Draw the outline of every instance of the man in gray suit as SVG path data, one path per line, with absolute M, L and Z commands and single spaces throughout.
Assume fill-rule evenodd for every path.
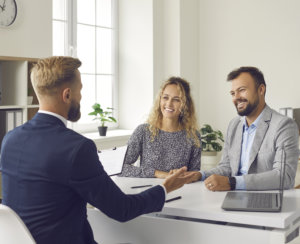
M 299 135 L 299 131 L 295 122 L 291 119 L 278 113 L 269 107 L 265 102 L 266 84 L 262 72 L 258 69 L 254 67 L 242 67 L 229 73 L 227 80 L 232 82 L 231 94 L 233 102 L 239 115 L 230 122 L 227 132 L 222 159 L 217 167 L 200 173 L 201 180 L 204 180 L 206 187 L 212 191 L 223 191 L 239 189 L 254 190 L 265 190 L 278 189 L 279 185 L 281 164 L 281 156 L 280 149 L 284 148 L 286 154 L 285 175 L 284 187 L 288 189 L 294 187 L 295 176 L 297 168 L 299 153 L 298 145 Z

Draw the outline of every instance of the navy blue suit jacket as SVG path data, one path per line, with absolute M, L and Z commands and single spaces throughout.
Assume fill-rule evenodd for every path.
M 98 158 L 96 146 L 93 141 L 86 138 L 70 129 L 66 128 L 62 121 L 55 117 L 47 114 L 37 113 L 34 118 L 6 135 L 2 142 L 0 168 L 2 172 L 3 192 L 3 203 L 17 212 L 29 229 L 37 243 L 46 244 L 68 243 L 72 244 L 95 243 L 92 231 L 87 219 L 86 202 L 96 207 L 108 216 L 119 221 L 126 221 L 146 213 L 161 210 L 165 201 L 164 190 L 160 185 L 135 195 L 125 195 L 105 172 Z

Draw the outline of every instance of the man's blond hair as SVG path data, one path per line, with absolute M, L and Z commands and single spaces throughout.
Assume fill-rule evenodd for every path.
M 69 84 L 73 82 L 76 75 L 76 70 L 81 66 L 81 62 L 79 59 L 70 57 L 60 56 L 54 56 L 44 59 L 40 59 L 33 67 L 31 71 L 31 81 L 34 89 L 37 95 L 51 95 L 56 93 L 58 88 L 64 84 L 68 83 Z

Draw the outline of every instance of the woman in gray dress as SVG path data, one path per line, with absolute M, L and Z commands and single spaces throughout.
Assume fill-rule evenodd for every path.
M 187 166 L 188 171 L 200 171 L 201 147 L 201 140 L 197 125 L 194 104 L 190 92 L 190 86 L 187 81 L 179 77 L 172 77 L 165 81 L 162 85 L 146 124 L 139 125 L 135 130 L 129 140 L 128 145 L 125 162 L 121 176 L 134 177 L 151 177 L 164 178 L 183 166 Z M 140 167 L 132 165 L 140 158 Z

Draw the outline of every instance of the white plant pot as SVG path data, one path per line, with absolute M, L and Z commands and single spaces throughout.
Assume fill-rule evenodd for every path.
M 202 152 L 201 157 L 201 170 L 208 170 L 216 167 L 220 160 L 221 153 L 213 152 Z

